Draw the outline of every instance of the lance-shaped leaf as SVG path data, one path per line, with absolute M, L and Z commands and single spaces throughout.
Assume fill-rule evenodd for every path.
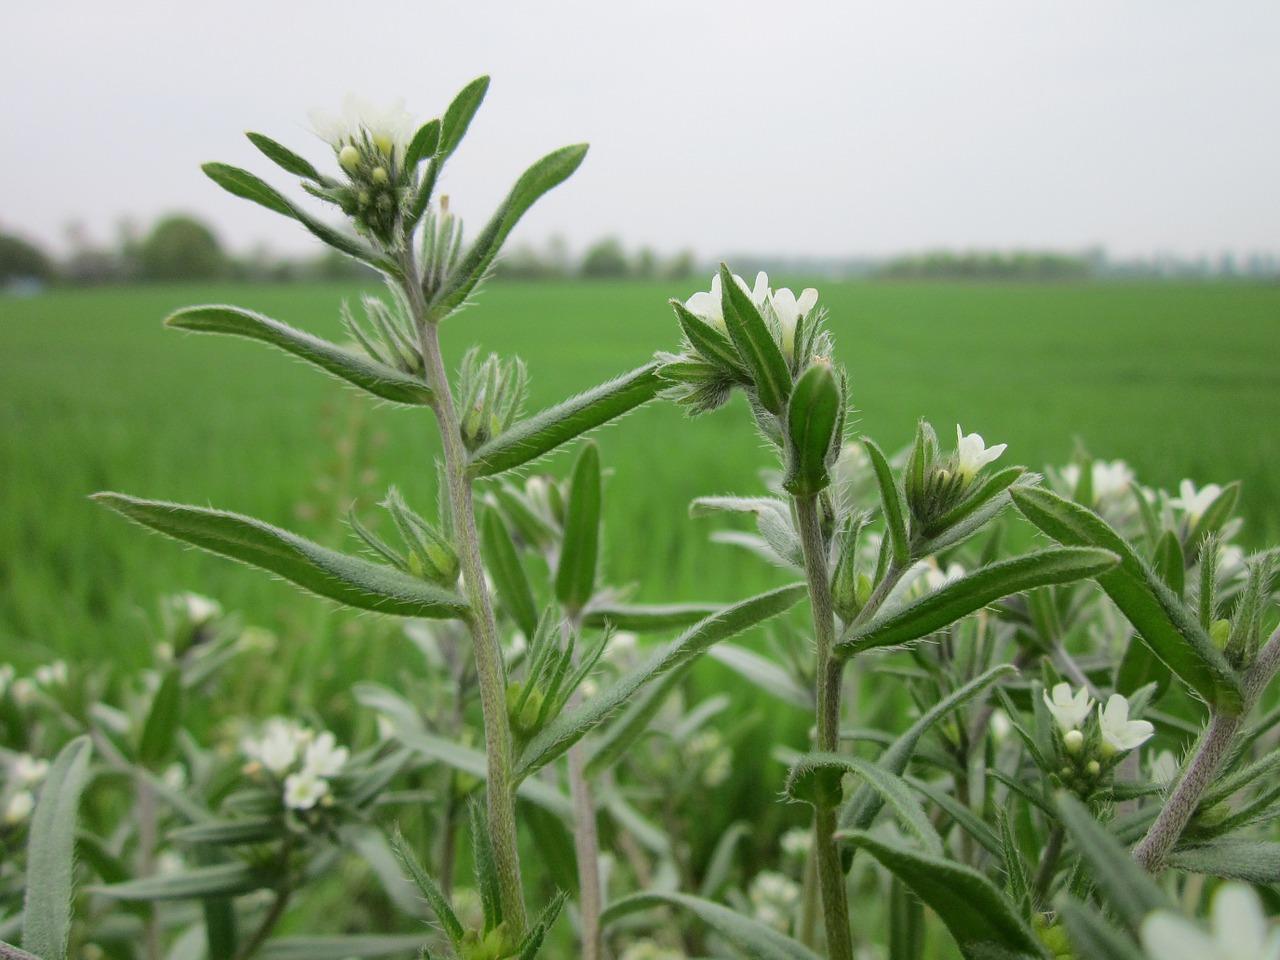
M 70 931 L 74 878 L 73 873 L 76 826 L 80 797 L 89 777 L 89 764 L 92 748 L 89 736 L 80 736 L 66 744 L 57 755 L 47 774 L 32 816 L 27 846 L 26 886 L 22 922 L 22 943 L 28 950 L 48 960 L 60 960 L 66 956 Z
M 1005 492 L 1013 483 L 1023 476 L 1026 468 L 1019 466 L 1011 466 L 987 476 L 977 487 L 952 508 L 932 522 L 920 533 L 924 539 L 940 538 L 949 529 L 958 525 L 975 514 Z
M 532 925 L 524 940 L 521 944 L 515 960 L 534 960 L 538 957 L 546 935 L 561 913 L 567 894 L 561 890 L 544 909 Z
M 314 166 L 304 158 L 271 138 L 257 132 L 249 132 L 245 135 L 261 152 L 285 171 L 312 181 L 320 182 L 322 178 Z
M 401 862 L 431 908 L 456 950 L 465 933 L 463 926 L 457 917 L 448 899 L 435 881 L 425 870 L 397 826 L 392 835 L 392 845 Z
M 662 604 L 648 605 L 619 603 L 601 598 L 588 606 L 583 613 L 583 626 L 598 629 L 610 628 L 638 633 L 655 632 L 686 627 L 716 613 L 722 605 L 694 604 Z
M 864 759 L 829 753 L 806 753 L 792 765 L 784 790 L 790 799 L 830 808 L 839 803 L 843 775 L 851 772 L 874 790 L 890 805 L 902 826 L 917 839 L 924 850 L 937 856 L 944 854 L 942 841 L 910 787 L 898 776 Z M 843 833 L 837 832 L 836 837 L 841 838 Z
M 1249 838 L 1226 838 L 1209 843 L 1177 850 L 1167 856 L 1168 865 L 1195 873 L 1258 884 L 1269 885 L 1280 882 L 1280 843 Z
M 287 831 L 279 817 L 255 817 L 236 820 L 215 820 L 194 824 L 169 831 L 168 838 L 181 843 L 195 845 L 235 845 L 264 843 L 280 837 Z
M 787 405 L 786 455 L 787 467 L 783 487 L 795 497 L 813 497 L 830 484 L 829 464 L 833 460 L 843 415 L 843 397 L 839 377 L 828 359 L 815 359 L 796 382 Z
M 781 700 L 808 712 L 814 710 L 814 697 L 812 689 L 802 685 L 774 661 L 738 645 L 725 643 L 717 645 L 708 651 L 708 655 L 731 669 L 760 689 Z
M 449 106 L 439 124 L 438 143 L 435 155 L 442 163 L 456 150 L 483 101 L 488 89 L 490 81 L 489 76 L 481 76 L 472 81 L 459 92 Z
M 432 119 L 423 125 L 417 130 L 406 151 L 404 163 L 406 169 L 411 169 L 423 160 L 435 156 L 440 141 L 441 123 L 440 119 Z
M 155 875 L 125 882 L 89 888 L 92 892 L 115 899 L 135 901 L 154 901 L 237 896 L 270 886 L 277 881 L 272 873 L 241 862 L 237 862 L 197 868 L 174 874 Z
M 1021 918 L 1014 907 L 986 876 L 964 865 L 926 853 L 899 842 L 853 830 L 845 838 L 870 853 L 905 884 L 941 918 L 967 958 L 998 955 L 1011 957 L 1046 958 L 1047 954 L 1032 930 Z
M 1201 626 L 1197 614 L 1188 609 L 1150 567 L 1141 560 L 1124 539 L 1098 515 L 1041 488 L 1014 487 L 1010 495 L 1021 512 L 1047 534 L 1063 544 L 1100 547 L 1119 555 L 1120 564 L 1096 579 L 1137 630 L 1142 639 L 1167 666 L 1210 704 L 1229 711 L 1239 710 L 1241 699 L 1239 680 Z
M 568 441 L 627 413 L 656 396 L 664 383 L 656 374 L 657 364 L 649 364 L 569 399 L 515 424 L 494 439 L 477 448 L 468 459 L 467 472 L 473 478 L 489 476 L 521 466 L 546 454 Z
M 740 355 L 726 334 L 711 326 L 695 314 L 691 313 L 684 304 L 677 300 L 671 300 L 670 304 L 675 311 L 680 325 L 691 346 L 704 358 L 714 366 L 738 380 L 747 381 L 748 374 L 742 363 Z
M 351 958 L 369 958 L 389 956 L 405 956 L 421 949 L 430 942 L 430 938 L 419 934 L 359 934 L 346 936 L 292 937 L 274 938 L 268 941 L 253 955 L 260 960 L 347 960 Z
M 1134 862 L 1129 852 L 1114 835 L 1098 822 L 1081 802 L 1063 790 L 1055 798 L 1059 814 L 1080 855 L 1092 867 L 1092 876 L 1104 898 L 1132 934 L 1137 935 L 1146 914 L 1157 909 L 1171 909 L 1173 905 L 1151 876 Z
M 772 414 L 781 415 L 785 409 L 791 389 L 791 372 L 781 349 L 748 292 L 741 288 L 725 263 L 721 263 L 719 269 L 721 285 L 722 309 L 728 333 L 752 378 L 761 405 Z
M 380 398 L 403 404 L 428 406 L 433 398 L 432 391 L 423 381 L 368 357 L 357 354 L 281 322 L 257 313 L 233 306 L 208 305 L 181 309 L 165 319 L 165 325 L 178 329 L 200 332 L 228 334 L 261 341 L 282 349 Z
M 1110 551 L 1080 547 L 1064 547 L 1051 549 L 985 566 L 929 593 L 899 611 L 875 620 L 843 637 L 835 648 L 837 656 L 847 657 L 872 648 L 902 645 L 941 629 L 1000 598 L 1037 587 L 1092 577 L 1114 567 L 1119 559 Z
M 378 255 L 362 241 L 341 232 L 308 214 L 260 178 L 242 169 L 222 163 L 211 162 L 203 165 L 202 170 L 217 184 L 236 196 L 247 199 L 299 222 L 310 232 L 327 244 L 392 276 L 399 276 L 398 267 L 391 261 Z
M 154 770 L 169 757 L 175 734 L 180 727 L 183 701 L 183 687 L 181 671 L 175 664 L 168 668 L 154 696 L 139 742 L 139 761 Z
M 693 914 L 756 960 L 820 960 L 819 956 L 808 948 L 773 928 L 715 902 L 685 894 L 652 892 L 632 895 L 610 905 L 602 914 L 602 923 L 607 925 L 633 912 L 667 906 L 676 906 Z
M 531 587 L 510 533 L 497 510 L 490 509 L 485 512 L 482 525 L 484 553 L 487 567 L 492 577 L 499 597 L 526 638 L 532 638 L 536 632 L 539 618 Z
M 879 767 L 897 776 L 903 776 L 923 734 L 943 717 L 968 703 L 1001 678 L 1018 672 L 1012 664 L 1001 664 L 963 685 L 928 710 L 889 746 L 876 762 Z M 857 792 L 841 812 L 840 823 L 841 828 L 868 829 L 883 805 L 883 796 L 867 786 Z
M 806 592 L 804 585 L 798 584 L 776 589 L 726 608 L 698 624 L 652 656 L 649 661 L 620 679 L 615 685 L 552 721 L 526 746 L 517 770 L 517 778 L 522 779 L 562 754 L 587 733 L 605 721 L 635 694 L 653 681 L 691 661 L 713 644 L 742 632 L 779 614 L 794 605 Z
M 484 276 L 510 232 L 522 216 L 540 197 L 572 175 L 584 159 L 588 148 L 586 144 L 577 144 L 555 151 L 533 164 L 519 179 L 499 208 L 462 257 L 441 290 L 432 298 L 429 309 L 433 317 L 441 319 L 463 304 Z
M 880 491 L 887 529 L 892 547 L 894 564 L 900 567 L 905 567 L 910 557 L 910 544 L 906 519 L 906 507 L 902 493 L 896 482 L 888 460 L 880 449 L 870 438 L 864 437 L 862 441 L 868 453 L 875 472 Z
M 470 610 L 461 596 L 390 567 L 333 551 L 306 539 L 256 519 L 237 514 L 104 492 L 91 497 L 136 522 L 179 540 L 274 573 L 310 592 L 357 608 L 404 616 L 440 619 L 465 618 Z
M 555 592 L 557 598 L 571 616 L 582 610 L 594 591 L 599 550 L 602 495 L 601 471 L 598 447 L 589 441 L 583 447 L 574 465 L 565 515 L 564 534 L 556 571 Z
M 1144 960 L 1143 952 L 1131 939 L 1104 919 L 1098 912 L 1088 905 L 1067 894 L 1063 894 L 1055 900 L 1055 906 L 1078 956 L 1091 958 L 1095 960 Z

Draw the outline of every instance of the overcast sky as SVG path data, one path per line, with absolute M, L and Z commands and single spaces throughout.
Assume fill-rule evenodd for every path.
M 1273 0 L 1010 0 L 759 2 L 540 0 L 495 3 L 127 0 L 0 0 L 0 171 L 4 176 L 0 225 L 59 249 L 73 220 L 98 242 L 111 242 L 125 217 L 145 226 L 166 210 L 206 216 L 231 249 L 307 250 L 312 242 L 296 225 L 221 192 L 198 169 L 214 158 L 250 168 L 297 194 L 294 183 L 253 150 L 241 132 L 260 130 L 320 162 L 332 156 L 307 126 L 310 106 L 338 107 L 349 90 L 384 104 L 399 96 L 423 119 L 439 115 L 458 88 L 481 73 L 493 76 L 489 97 L 445 178 L 453 209 L 477 227 L 528 162 L 563 144 L 588 140 L 593 146 L 581 171 L 530 212 L 513 239 L 534 242 L 562 233 L 575 249 L 607 233 L 668 252 L 688 245 L 705 257 L 734 252 L 851 256 L 950 247 L 1078 249 L 1099 243 L 1115 254 L 1280 251 L 1280 4 Z

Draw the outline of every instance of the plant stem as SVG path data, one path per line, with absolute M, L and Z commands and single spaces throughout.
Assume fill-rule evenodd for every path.
M 838 751 L 842 664 L 832 656 L 836 638 L 834 609 L 830 591 L 826 542 L 821 530 L 818 497 L 809 496 L 794 498 L 810 597 L 817 653 L 816 677 L 817 727 L 817 750 L 825 752 Z M 837 821 L 835 808 L 820 797 L 815 806 L 815 850 L 828 954 L 831 960 L 852 960 L 853 954 L 845 880 L 838 845 L 834 837 Z
M 149 877 L 155 873 L 155 851 L 157 840 L 157 809 L 154 791 L 150 783 L 140 777 L 135 780 L 135 798 L 138 826 L 138 868 L 140 876 Z M 144 922 L 143 951 L 147 960 L 160 960 L 162 955 L 159 925 L 154 905 L 150 905 Z
M 293 839 L 287 835 L 281 846 L 279 861 L 281 872 L 280 885 L 276 888 L 275 895 L 266 913 L 249 938 L 236 953 L 235 960 L 247 960 L 255 955 L 264 943 L 283 915 L 293 892 L 293 884 L 289 869 L 289 862 L 293 847 Z
M 1065 837 L 1065 830 L 1060 826 L 1054 826 L 1048 838 L 1045 849 L 1042 854 L 1040 864 L 1033 882 L 1033 888 L 1036 901 L 1043 902 L 1053 879 L 1061 854 Z
M 569 785 L 573 811 L 573 833 L 579 883 L 579 908 L 581 932 L 581 960 L 600 960 L 603 946 L 601 918 L 602 906 L 600 885 L 598 825 L 592 790 L 586 776 L 587 752 L 585 741 L 580 740 L 569 749 L 567 759 Z M 581 610 L 570 610 L 570 621 L 565 624 L 566 630 L 577 632 L 581 625 Z M 568 709 L 575 708 L 581 701 L 580 691 L 575 691 L 570 698 Z M 579 658 L 574 655 L 575 667 Z
M 440 428 L 454 529 L 464 588 L 470 611 L 467 622 L 472 638 L 480 690 L 487 759 L 487 814 L 500 889 L 503 914 L 510 935 L 518 941 L 526 932 L 527 922 L 519 863 L 515 814 L 515 786 L 512 775 L 512 740 L 506 710 L 505 675 L 494 613 L 487 590 L 479 546 L 471 483 L 465 472 L 465 456 L 457 414 L 439 346 L 438 326 L 428 315 L 421 288 L 418 267 L 408 247 L 400 256 L 404 288 L 419 334 L 427 382 L 434 394 L 432 406 Z

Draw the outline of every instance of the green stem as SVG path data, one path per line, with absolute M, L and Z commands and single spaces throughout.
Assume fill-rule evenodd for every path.
M 836 636 L 834 608 L 830 591 L 826 541 L 821 530 L 818 497 L 808 496 L 794 499 L 810 597 L 817 654 L 816 679 L 817 721 L 817 750 L 834 753 L 839 747 L 839 732 L 842 665 L 833 655 Z M 815 808 L 815 851 L 828 954 L 831 960 L 852 960 L 853 954 L 845 879 L 837 842 L 834 837 L 837 826 L 836 808 L 819 798 Z
M 289 864 L 294 844 L 293 839 L 287 836 L 282 843 L 278 861 L 281 873 L 281 880 L 274 897 L 264 916 L 250 936 L 236 953 L 235 960 L 247 960 L 255 955 L 265 942 L 282 917 L 294 890 Z
M 519 862 L 515 813 L 515 786 L 512 770 L 512 739 L 506 710 L 505 675 L 494 613 L 488 594 L 480 552 L 471 483 L 465 472 L 466 458 L 453 399 L 440 350 L 437 324 L 429 317 L 421 288 L 418 267 L 408 248 L 400 257 L 405 292 L 419 333 L 426 378 L 434 396 L 432 405 L 441 433 L 451 511 L 464 588 L 470 611 L 467 623 L 472 637 L 480 690 L 487 760 L 487 815 L 498 875 L 504 920 L 510 935 L 519 941 L 528 927 Z
M 586 776 L 588 756 L 585 741 L 581 740 L 569 749 L 567 758 L 568 776 L 573 813 L 573 832 L 579 882 L 579 906 L 581 937 L 581 960 L 601 960 L 603 946 L 601 917 L 602 905 L 600 883 L 598 826 L 593 792 Z M 566 630 L 577 632 L 581 626 L 581 610 L 570 610 L 570 622 L 566 624 Z M 582 699 L 579 691 L 575 691 L 570 698 L 569 709 L 576 707 Z

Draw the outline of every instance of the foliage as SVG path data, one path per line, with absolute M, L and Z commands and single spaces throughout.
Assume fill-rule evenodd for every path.
M 229 261 L 213 231 L 198 219 L 187 215 L 175 214 L 158 220 L 137 251 L 140 274 L 144 279 L 156 281 L 207 281 L 222 278 L 229 272 Z
M 0 285 L 19 280 L 32 280 L 42 282 L 49 282 L 56 276 L 56 270 L 53 262 L 47 254 L 38 247 L 20 237 L 8 234 L 0 234 Z

